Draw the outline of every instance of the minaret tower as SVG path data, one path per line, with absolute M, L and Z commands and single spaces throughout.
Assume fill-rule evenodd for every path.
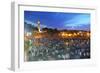
M 38 20 L 37 24 L 38 32 L 40 32 L 40 21 Z

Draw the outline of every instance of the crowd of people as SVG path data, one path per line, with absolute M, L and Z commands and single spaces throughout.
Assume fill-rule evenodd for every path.
M 77 38 L 73 39 L 69 38 L 71 39 L 64 39 L 66 38 L 62 39 L 52 39 L 46 38 L 34 39 L 34 38 L 30 41 L 32 44 L 29 49 L 28 52 L 28 61 L 40 61 L 44 60 L 42 61 L 51 60 L 60 60 L 75 59 L 86 59 L 90 58 L 90 39 L 81 39 Z M 37 44 L 34 43 L 38 42 L 37 43 Z

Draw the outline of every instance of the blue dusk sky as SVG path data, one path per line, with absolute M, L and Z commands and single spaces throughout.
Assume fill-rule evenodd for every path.
M 90 14 L 86 13 L 69 13 L 65 12 L 67 13 L 62 12 L 64 13 L 60 12 L 46 12 L 32 11 L 24 11 L 24 21 L 31 24 L 35 26 L 37 26 L 37 21 L 40 20 L 41 28 L 42 28 L 46 27 L 55 29 L 55 28 L 59 30 L 67 29 L 68 30 L 81 30 L 90 31 Z

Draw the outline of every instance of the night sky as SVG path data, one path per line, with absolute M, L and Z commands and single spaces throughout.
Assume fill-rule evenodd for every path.
M 24 21 L 31 24 L 35 26 L 37 26 L 37 21 L 40 20 L 41 24 L 41 28 L 42 28 L 46 27 L 55 29 L 55 28 L 59 30 L 65 29 L 70 30 L 81 30 L 90 31 L 90 14 L 86 13 L 69 13 L 65 12 L 67 13 L 62 12 L 64 13 L 60 12 L 46 12 L 32 11 L 24 11 Z

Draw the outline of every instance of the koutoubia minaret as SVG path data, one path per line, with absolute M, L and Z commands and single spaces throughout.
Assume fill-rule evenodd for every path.
M 38 20 L 37 24 L 38 32 L 42 32 L 40 30 L 40 21 Z

